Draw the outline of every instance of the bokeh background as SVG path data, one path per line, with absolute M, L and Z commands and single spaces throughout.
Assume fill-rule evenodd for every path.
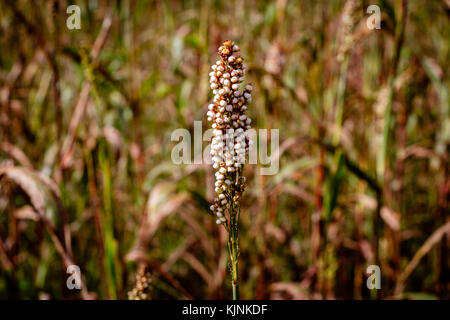
M 231 299 L 225 231 L 217 226 L 208 208 L 213 198 L 214 171 L 207 165 L 175 165 L 171 160 L 173 129 L 183 128 L 193 131 L 194 120 L 202 120 L 205 131 L 207 105 L 212 98 L 207 77 L 212 63 L 217 59 L 216 49 L 228 38 L 240 46 L 248 68 L 247 80 L 254 85 L 253 102 L 249 107 L 253 128 L 280 129 L 280 169 L 276 175 L 260 176 L 259 165 L 246 165 L 247 186 L 241 210 L 240 257 L 241 298 L 252 299 L 450 299 L 450 190 L 449 167 L 450 117 L 449 105 L 450 1 L 321 1 L 221 1 L 125 1 L 1 0 L 0 11 L 0 299 L 127 299 L 130 291 L 132 298 L 171 299 Z M 79 265 L 84 282 L 81 290 L 67 289 L 67 265 Z M 68 30 L 66 9 L 71 3 L 81 6 L 81 30 Z M 375 264 L 381 267 L 381 290 L 368 290 L 366 267 Z M 367 28 L 367 6 L 374 4 L 380 6 L 381 30 Z

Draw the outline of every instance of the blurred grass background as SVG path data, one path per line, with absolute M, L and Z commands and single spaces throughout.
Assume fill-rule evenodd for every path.
M 449 105 L 450 1 L 297 1 L 287 0 L 265 1 L 129 1 L 52 1 L 2 0 L 0 10 L 0 299 L 124 299 L 135 284 L 136 269 L 146 267 L 152 299 L 212 298 L 229 300 L 231 285 L 227 267 L 226 236 L 208 209 L 213 197 L 213 171 L 208 165 L 174 165 L 171 160 L 171 132 L 178 127 L 193 130 L 193 120 L 201 120 L 206 131 L 205 115 L 211 96 L 208 81 L 210 66 L 217 58 L 216 49 L 224 39 L 236 41 L 248 66 L 247 80 L 254 85 L 253 102 L 248 108 L 255 128 L 280 129 L 280 172 L 271 176 L 260 176 L 258 165 L 246 167 L 248 182 L 241 211 L 240 254 L 241 297 L 245 299 L 289 299 L 450 298 L 450 188 L 449 169 L 450 117 Z M 84 279 L 82 291 L 66 289 L 67 265 L 79 265 Z M 381 267 L 382 284 L 377 293 L 366 288 L 366 267 L 374 263 Z M 66 8 L 72 3 L 81 7 L 81 30 L 66 29 Z M 368 30 L 366 8 L 373 3 L 381 8 L 381 30 Z

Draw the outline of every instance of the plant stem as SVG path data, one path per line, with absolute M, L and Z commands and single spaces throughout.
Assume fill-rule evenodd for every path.
M 239 288 L 238 267 L 238 255 L 239 255 L 237 232 L 234 237 L 232 239 L 232 254 L 231 258 L 232 270 L 232 282 L 233 300 L 239 300 Z
M 233 300 L 239 300 L 239 285 L 238 268 L 239 246 L 238 232 L 239 214 L 239 206 L 233 206 L 233 210 L 230 221 L 230 225 L 228 245 L 231 263 L 232 288 L 233 296 Z
M 239 291 L 238 272 L 238 264 L 237 260 L 234 264 L 233 262 L 233 277 L 232 284 L 233 300 L 239 300 Z

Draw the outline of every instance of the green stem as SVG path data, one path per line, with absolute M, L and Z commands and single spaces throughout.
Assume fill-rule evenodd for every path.
M 237 236 L 235 240 L 236 241 L 233 245 L 232 252 L 231 268 L 232 280 L 231 284 L 233 288 L 233 300 L 239 300 L 239 286 L 238 267 L 238 263 L 239 249 L 237 241 Z
M 233 285 L 233 300 L 237 300 L 241 299 L 239 297 L 239 284 L 235 284 L 237 285 Z
M 229 238 L 228 243 L 230 257 L 231 263 L 232 289 L 233 295 L 233 300 L 239 300 L 239 285 L 238 268 L 239 246 L 238 232 L 239 214 L 239 206 L 233 206 L 233 211 L 230 220 Z

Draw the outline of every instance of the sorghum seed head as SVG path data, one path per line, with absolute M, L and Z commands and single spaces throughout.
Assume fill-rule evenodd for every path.
M 227 39 L 218 49 L 220 59 L 210 68 L 214 71 L 209 73 L 210 77 L 210 85 L 214 95 L 213 103 L 208 106 L 207 116 L 209 121 L 213 121 L 212 126 L 214 135 L 211 145 L 211 154 L 213 162 L 213 168 L 217 170 L 215 186 L 216 198 L 214 204 L 210 208 L 218 218 L 215 223 L 220 224 L 227 222 L 226 215 L 229 211 L 231 201 L 240 201 L 240 195 L 243 190 L 243 179 L 240 179 L 245 158 L 248 152 L 248 147 L 251 143 L 246 132 L 250 127 L 251 120 L 246 115 L 247 105 L 251 100 L 252 85 L 247 84 L 240 89 L 240 83 L 244 81 L 244 70 L 243 59 L 239 55 L 240 48 Z

